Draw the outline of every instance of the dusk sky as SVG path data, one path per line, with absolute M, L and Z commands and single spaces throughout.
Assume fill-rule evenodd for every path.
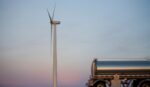
M 150 0 L 0 0 L 0 87 L 52 87 L 52 60 L 50 52 L 50 35 L 50 27 L 48 15 L 46 10 L 52 11 L 56 2 L 55 19 L 60 20 L 61 24 L 57 27 L 58 55 L 58 87 L 86 87 L 86 83 L 89 77 L 90 73 L 91 63 L 94 58 L 103 59 L 125 59 L 123 58 L 132 59 L 142 59 L 150 57 Z

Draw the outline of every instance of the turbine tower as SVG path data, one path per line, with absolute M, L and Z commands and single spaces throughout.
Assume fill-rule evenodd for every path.
M 57 32 L 56 27 L 59 23 L 60 25 L 60 21 L 54 20 L 54 15 L 55 9 L 54 7 L 53 14 L 52 16 L 51 16 L 48 10 L 47 10 L 50 22 L 51 28 L 51 53 L 53 60 L 53 87 L 57 87 Z

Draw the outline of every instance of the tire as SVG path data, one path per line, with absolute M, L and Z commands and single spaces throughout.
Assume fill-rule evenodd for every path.
M 144 81 L 146 82 L 142 82 L 138 87 L 150 87 L 150 82 L 148 81 Z
M 105 83 L 103 82 L 99 82 L 95 84 L 94 87 L 106 87 Z

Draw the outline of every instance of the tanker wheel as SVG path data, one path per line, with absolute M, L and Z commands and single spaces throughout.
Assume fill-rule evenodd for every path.
M 144 82 L 138 87 L 150 87 L 150 82 Z
M 103 82 L 99 82 L 95 84 L 94 87 L 106 87 L 105 83 Z

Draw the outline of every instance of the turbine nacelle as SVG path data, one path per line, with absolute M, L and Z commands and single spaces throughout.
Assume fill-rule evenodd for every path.
M 53 20 L 52 19 L 51 24 L 60 24 L 60 21 Z

